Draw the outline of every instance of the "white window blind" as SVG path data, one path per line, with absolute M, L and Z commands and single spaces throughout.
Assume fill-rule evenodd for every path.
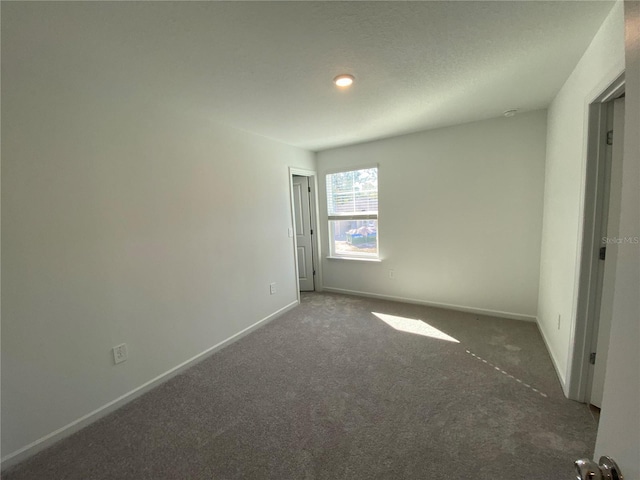
M 354 219 L 376 219 L 378 212 L 378 179 L 377 168 L 369 168 L 359 170 L 335 173 L 327 175 L 327 203 L 329 219 L 337 220 L 349 218 Z

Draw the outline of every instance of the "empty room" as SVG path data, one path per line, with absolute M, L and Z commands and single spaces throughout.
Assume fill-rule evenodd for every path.
M 1 2 L 1 476 L 7 480 L 172 479 L 599 479 L 640 479 L 640 1 L 473 1 L 297 1 Z

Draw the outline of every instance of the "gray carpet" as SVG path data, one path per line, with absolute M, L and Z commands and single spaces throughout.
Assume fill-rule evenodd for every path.
M 572 461 L 592 454 L 597 426 L 586 406 L 565 399 L 536 326 L 532 323 L 487 317 L 413 305 L 331 294 L 304 294 L 302 305 L 108 416 L 5 473 L 5 480 L 42 479 L 280 479 L 467 479 L 574 479 Z M 396 330 L 370 312 L 420 319 L 461 342 L 457 343 Z

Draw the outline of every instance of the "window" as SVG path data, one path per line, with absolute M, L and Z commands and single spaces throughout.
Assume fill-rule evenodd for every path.
M 334 173 L 326 176 L 328 224 L 330 239 L 330 255 L 338 257 L 367 258 L 378 258 L 378 167 Z

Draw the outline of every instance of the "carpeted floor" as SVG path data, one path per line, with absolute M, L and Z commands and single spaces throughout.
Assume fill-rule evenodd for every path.
M 330 294 L 303 294 L 302 305 L 108 416 L 5 473 L 5 480 L 42 479 L 133 479 L 275 479 L 279 480 L 328 479 L 425 479 L 463 480 L 573 479 L 573 460 L 592 455 L 597 426 L 587 407 L 564 398 L 536 324 L 385 301 Z M 391 325 L 420 332 L 414 333 L 398 330 Z M 422 320 L 415 323 L 398 317 Z

